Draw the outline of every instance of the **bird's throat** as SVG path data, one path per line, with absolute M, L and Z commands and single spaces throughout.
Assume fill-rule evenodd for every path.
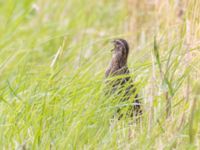
M 127 57 L 123 56 L 123 54 L 119 53 L 115 53 L 117 54 L 113 54 L 112 61 L 111 62 L 111 66 L 118 66 L 120 70 L 120 68 L 126 66 L 127 64 Z

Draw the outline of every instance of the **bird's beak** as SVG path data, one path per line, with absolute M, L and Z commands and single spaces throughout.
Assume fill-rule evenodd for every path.
M 112 40 L 111 43 L 114 44 L 116 43 L 116 40 Z M 112 48 L 114 49 L 111 49 L 111 53 L 112 52 L 116 49 Z
M 111 43 L 114 44 L 116 43 L 116 40 L 112 40 Z

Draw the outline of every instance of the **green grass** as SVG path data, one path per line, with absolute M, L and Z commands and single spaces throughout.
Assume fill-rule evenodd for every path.
M 97 1 L 81 0 L 66 1 L 42 0 L 0 0 L 0 103 L 0 149 L 200 149 L 200 132 L 199 87 L 199 47 L 198 43 L 200 22 L 198 11 L 200 3 L 195 0 L 191 0 L 185 9 L 185 13 L 182 20 L 176 16 L 177 7 L 175 1 L 170 1 L 167 7 L 164 0 L 155 6 L 145 4 L 144 0 L 138 5 L 135 0 L 120 1 L 108 0 Z M 123 37 L 129 41 L 131 49 L 128 64 L 130 68 L 132 77 L 142 98 L 144 112 L 142 120 L 139 124 L 134 124 L 131 118 L 125 118 L 119 121 L 112 121 L 113 115 L 118 107 L 125 105 L 118 102 L 120 98 L 106 97 L 104 93 L 104 73 L 111 57 L 110 51 L 113 45 L 108 41 L 117 37 Z

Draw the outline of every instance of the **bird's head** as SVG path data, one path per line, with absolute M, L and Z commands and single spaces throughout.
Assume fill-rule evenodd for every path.
M 116 39 L 111 42 L 114 44 L 114 49 L 112 50 L 114 54 L 114 55 L 118 55 L 119 54 L 123 56 L 121 57 L 127 58 L 128 56 L 129 50 L 129 46 L 126 40 L 122 39 Z

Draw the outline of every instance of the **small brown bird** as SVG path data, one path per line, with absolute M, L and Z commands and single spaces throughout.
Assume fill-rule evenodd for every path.
M 140 102 L 138 98 L 138 94 L 136 93 L 136 89 L 133 83 L 129 74 L 129 70 L 127 65 L 127 61 L 129 52 L 129 46 L 126 40 L 122 39 L 115 39 L 113 42 L 114 46 L 112 59 L 109 66 L 106 71 L 105 73 L 105 77 L 108 79 L 106 83 L 111 87 L 108 93 L 110 94 L 114 94 L 121 95 L 120 100 L 121 101 L 123 102 L 128 101 L 131 103 L 129 107 L 127 113 L 126 111 L 126 116 L 132 116 L 130 117 L 137 116 L 137 117 L 142 114 L 141 106 Z M 119 115 L 119 120 L 123 115 L 124 114 L 120 114 L 121 109 L 119 108 L 117 111 Z

